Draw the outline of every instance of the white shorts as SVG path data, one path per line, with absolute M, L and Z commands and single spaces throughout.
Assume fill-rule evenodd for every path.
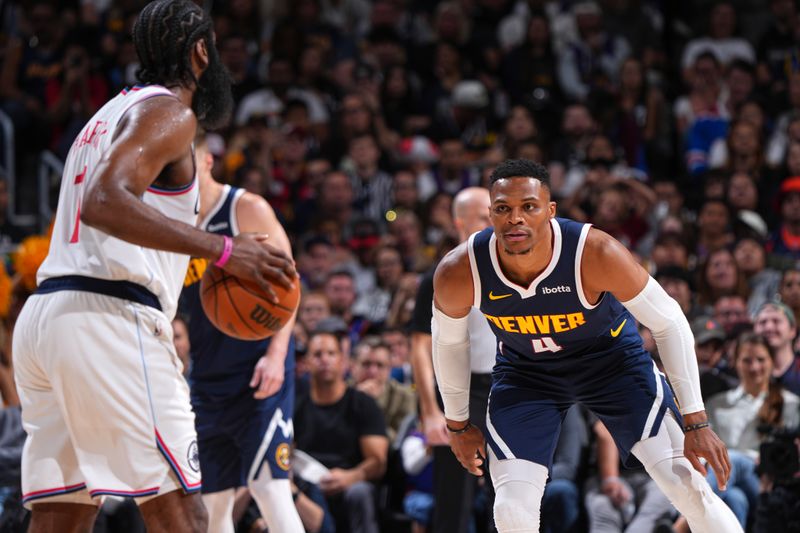
M 181 487 L 186 492 L 198 491 L 201 485 L 196 436 L 187 383 L 181 374 L 182 366 L 174 350 L 171 323 L 161 311 L 141 304 L 96 293 L 66 290 L 47 294 L 35 294 L 28 299 L 17 320 L 13 337 L 15 377 L 22 405 L 23 426 L 27 433 L 22 462 L 23 501 L 28 508 L 32 503 L 57 501 L 98 505 L 102 495 L 134 497 L 139 503 Z

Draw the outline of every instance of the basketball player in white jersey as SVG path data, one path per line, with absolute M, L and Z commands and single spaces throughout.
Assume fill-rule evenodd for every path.
M 98 111 L 76 138 L 67 158 L 49 254 L 38 273 L 39 288 L 23 307 L 14 331 L 15 376 L 20 393 L 24 426 L 28 435 L 23 454 L 23 500 L 32 510 L 30 531 L 90 532 L 102 495 L 135 497 L 149 532 L 206 532 L 208 518 L 198 492 L 201 484 L 193 414 L 180 363 L 173 346 L 171 324 L 190 255 L 206 258 L 236 275 L 256 281 L 274 298 L 271 283 L 291 287 L 296 272 L 286 254 L 267 244 L 265 235 L 242 234 L 233 239 L 195 229 L 199 201 L 192 146 L 197 123 L 213 128 L 230 112 L 230 82 L 214 48 L 211 19 L 190 0 L 157 0 L 144 7 L 132 32 L 141 67 L 138 76 L 144 85 L 124 90 Z

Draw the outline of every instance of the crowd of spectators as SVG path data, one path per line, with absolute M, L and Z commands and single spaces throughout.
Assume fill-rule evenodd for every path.
M 507 158 L 528 158 L 547 166 L 559 215 L 591 223 L 623 242 L 683 309 L 695 333 L 704 396 L 714 428 L 732 452 L 735 473 L 723 498 L 750 531 L 798 531 L 799 480 L 770 469 L 774 462 L 758 456 L 763 445 L 777 447 L 800 418 L 800 364 L 797 328 L 800 312 L 800 7 L 796 0 L 593 0 L 206 0 L 215 22 L 216 45 L 233 81 L 236 108 L 229 126 L 206 134 L 215 178 L 267 198 L 291 237 L 303 289 L 295 331 L 298 351 L 298 444 L 338 474 L 318 488 L 298 479 L 310 531 L 329 531 L 349 511 L 388 530 L 404 525 L 425 532 L 434 505 L 425 432 L 417 420 L 408 339 L 420 278 L 458 241 L 451 206 L 455 194 L 466 187 L 485 186 L 495 165 Z M 8 212 L 7 180 L 14 179 L 16 195 L 36 195 L 35 165 L 44 150 L 63 159 L 86 120 L 113 95 L 136 82 L 137 60 L 130 33 L 144 0 L 13 0 L 0 3 L 0 109 L 11 121 L 16 172 L 0 176 L 0 244 L 13 247 L 35 228 L 14 226 Z M 543 509 L 543 526 L 549 531 L 685 530 L 685 525 L 646 475 L 623 467 L 603 425 L 578 409 L 562 435 Z M 9 338 L 16 312 L 30 289 L 13 277 L 7 302 L 0 297 L 6 327 L 0 360 L 1 427 L 19 427 Z M 20 445 L 19 433 L 4 430 L 0 435 L 0 512 L 0 529 L 25 518 L 18 508 L 13 453 Z M 345 389 L 358 418 L 341 427 L 314 408 L 309 390 Z M 486 531 L 488 490 L 477 491 L 471 531 Z M 368 462 L 366 480 L 349 475 L 350 468 Z M 659 360 L 651 335 L 642 329 L 646 347 Z M 332 434 L 343 453 L 329 457 Z M 256 516 L 246 526 L 259 528 Z

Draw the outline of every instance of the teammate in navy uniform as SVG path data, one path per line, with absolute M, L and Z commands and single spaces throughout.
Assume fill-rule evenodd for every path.
M 701 395 L 691 330 L 680 308 L 615 239 L 589 225 L 555 217 L 556 205 L 550 199 L 549 176 L 543 166 L 523 159 L 499 164 L 490 181 L 492 228 L 476 233 L 442 260 L 434 277 L 433 362 L 454 452 L 464 467 L 478 476 L 486 455 L 496 493 L 494 511 L 498 532 L 531 532 L 539 530 L 540 503 L 562 420 L 570 405 L 580 402 L 597 415 L 611 432 L 624 459 L 632 452 L 697 533 L 742 531 L 733 514 L 707 485 L 702 457 L 715 472 L 723 489 L 731 469 L 725 447 L 708 426 Z M 483 433 L 469 423 L 469 341 L 467 316 L 472 306 L 482 310 L 498 341 L 487 419 L 488 455 Z M 680 413 L 666 380 L 642 346 L 635 319 L 651 329 L 680 406 Z
M 203 473 L 203 499 L 209 513 L 209 531 L 233 533 L 232 511 L 237 487 L 247 486 L 272 532 L 303 533 L 303 528 L 292 499 L 289 479 L 290 449 L 293 436 L 292 416 L 294 405 L 294 347 L 291 336 L 294 318 L 271 338 L 263 341 L 243 341 L 227 336 L 212 325 L 201 308 L 199 282 L 207 265 L 204 259 L 193 259 L 186 277 L 182 305 L 190 317 L 189 326 L 192 365 L 190 373 L 192 403 L 196 416 L 200 467 Z M 263 198 L 215 181 L 211 174 L 212 160 L 204 141 L 196 145 L 198 174 L 201 190 L 199 227 L 212 233 L 234 237 L 241 232 L 256 232 L 268 234 L 268 240 L 290 256 L 291 248 L 287 237 L 271 208 Z

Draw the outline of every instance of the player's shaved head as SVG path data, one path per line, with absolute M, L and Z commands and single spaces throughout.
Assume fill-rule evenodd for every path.
M 489 210 L 491 203 L 489 190 L 481 187 L 469 187 L 459 192 L 453 200 L 452 209 L 454 222 L 459 233 L 460 241 L 465 241 L 472 233 L 482 230 L 491 225 L 489 217 Z

